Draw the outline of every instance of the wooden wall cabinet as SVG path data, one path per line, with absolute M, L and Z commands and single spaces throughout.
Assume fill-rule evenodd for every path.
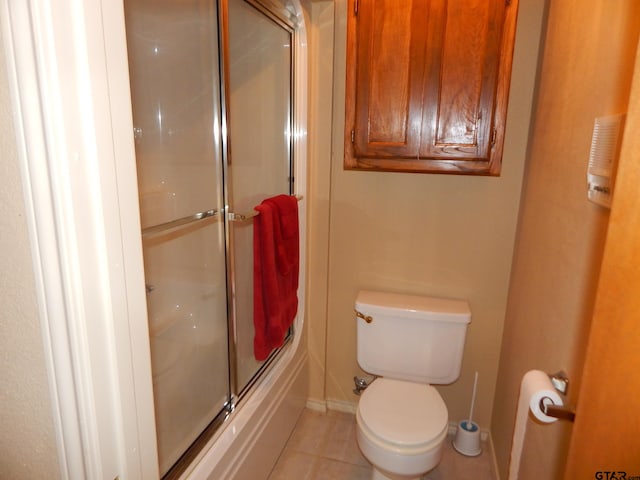
M 348 9 L 345 146 L 345 169 L 461 174 L 500 175 L 518 0 L 350 0 Z

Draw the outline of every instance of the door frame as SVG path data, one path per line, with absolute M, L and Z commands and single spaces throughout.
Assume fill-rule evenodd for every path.
M 123 4 L 107 0 L 56 0 L 55 5 L 46 0 L 0 0 L 0 24 L 7 61 L 7 67 L 35 279 L 61 478 L 123 478 L 158 479 L 152 385 L 139 216 L 138 204 Z

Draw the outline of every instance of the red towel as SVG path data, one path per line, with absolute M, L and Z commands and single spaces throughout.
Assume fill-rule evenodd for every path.
M 259 213 L 254 219 L 254 326 L 255 330 L 254 343 L 254 356 L 259 361 L 266 359 L 273 349 L 281 346 L 297 312 L 298 300 L 297 296 L 299 267 L 299 245 L 298 202 L 294 196 L 280 195 L 265 200 L 255 208 Z

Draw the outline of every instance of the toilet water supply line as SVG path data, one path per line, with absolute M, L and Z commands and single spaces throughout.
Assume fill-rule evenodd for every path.
M 369 384 L 377 378 L 377 376 L 372 376 L 374 377 L 368 380 L 367 379 L 356 376 L 353 377 L 353 378 L 355 386 L 353 393 L 359 396 L 362 392 L 364 390 L 369 386 Z
M 353 377 L 353 378 L 355 386 L 353 393 L 357 395 L 360 395 L 363 390 L 367 388 L 368 384 L 368 382 L 363 378 L 356 376 Z

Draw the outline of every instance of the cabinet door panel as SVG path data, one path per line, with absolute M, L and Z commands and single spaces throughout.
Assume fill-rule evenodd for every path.
M 425 0 L 418 0 L 398 2 L 394 0 L 375 0 L 361 3 L 357 35 L 357 89 L 355 93 L 356 113 L 354 138 L 356 155 L 375 156 L 418 156 L 420 126 L 422 115 L 422 80 L 424 69 L 425 23 L 427 12 Z
M 427 98 L 437 98 L 437 108 L 426 109 L 420 156 L 432 158 L 471 158 L 485 161 L 490 155 L 492 121 L 496 91 L 496 85 L 505 2 L 481 0 L 448 0 L 441 10 L 442 38 L 440 46 L 438 76 L 427 82 Z

